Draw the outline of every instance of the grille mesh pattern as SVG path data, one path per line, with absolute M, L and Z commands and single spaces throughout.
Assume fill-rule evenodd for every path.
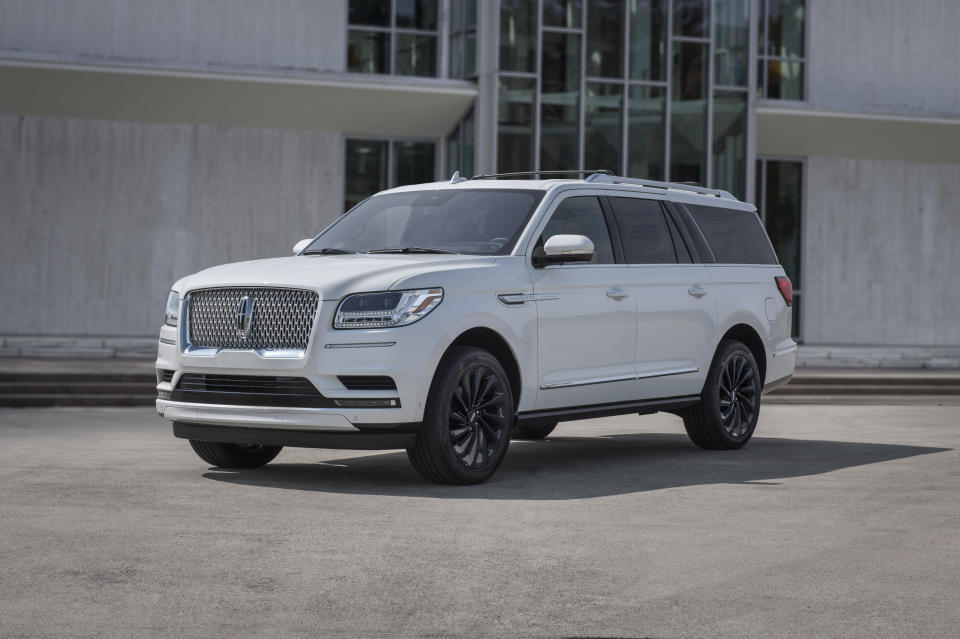
M 311 291 L 292 289 L 264 288 L 218 288 L 194 291 L 189 294 L 189 342 L 195 347 L 249 350 L 306 349 L 318 305 L 318 293 Z M 241 299 L 246 296 L 253 302 L 249 336 L 245 340 L 239 327 L 238 312 Z

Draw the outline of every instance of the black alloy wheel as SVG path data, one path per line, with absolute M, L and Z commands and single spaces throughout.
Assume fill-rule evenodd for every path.
M 415 469 L 428 479 L 441 483 L 458 484 L 472 484 L 484 482 L 496 471 L 508 450 L 515 409 L 513 395 L 508 376 L 499 361 L 487 351 L 472 347 L 453 347 L 445 356 L 438 367 L 427 400 L 422 428 L 407 453 Z
M 761 398 L 762 382 L 756 361 L 750 349 L 740 341 L 724 340 L 719 345 L 703 388 L 700 402 L 682 411 L 685 429 L 695 445 L 707 449 L 737 449 L 745 445 L 752 436 L 758 420 Z
M 719 383 L 719 410 L 722 427 L 733 438 L 740 438 L 752 427 L 757 409 L 759 391 L 754 364 L 741 353 L 737 353 L 728 359 L 721 373 Z
M 493 369 L 478 363 L 462 374 L 452 395 L 448 416 L 450 444 L 457 459 L 467 468 L 481 469 L 498 457 L 497 453 L 508 439 L 508 424 L 511 411 L 507 404 L 503 384 Z

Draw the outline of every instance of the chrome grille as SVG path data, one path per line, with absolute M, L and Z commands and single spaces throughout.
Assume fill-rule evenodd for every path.
M 267 288 L 217 288 L 197 290 L 188 294 L 188 338 L 191 347 L 242 350 L 306 350 L 311 331 L 318 306 L 319 297 L 316 292 L 297 289 Z M 252 302 L 252 311 L 248 334 L 244 337 L 243 323 L 239 317 L 241 300 L 248 296 Z

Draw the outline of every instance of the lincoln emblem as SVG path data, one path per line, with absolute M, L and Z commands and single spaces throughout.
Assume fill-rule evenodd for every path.
M 252 326 L 253 300 L 248 296 L 243 296 L 239 302 L 236 317 L 236 326 L 239 332 L 241 339 L 245 341 L 248 339 Z

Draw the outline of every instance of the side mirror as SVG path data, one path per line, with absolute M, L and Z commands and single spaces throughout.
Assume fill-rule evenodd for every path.
M 594 244 L 588 237 L 581 235 L 566 235 L 562 234 L 552 236 L 546 241 L 543 248 L 545 254 L 534 257 L 534 266 L 542 268 L 549 265 L 578 262 L 590 262 L 594 254 Z
M 307 238 L 299 241 L 294 245 L 293 250 L 293 254 L 296 255 L 302 251 L 312 242 L 314 238 Z

